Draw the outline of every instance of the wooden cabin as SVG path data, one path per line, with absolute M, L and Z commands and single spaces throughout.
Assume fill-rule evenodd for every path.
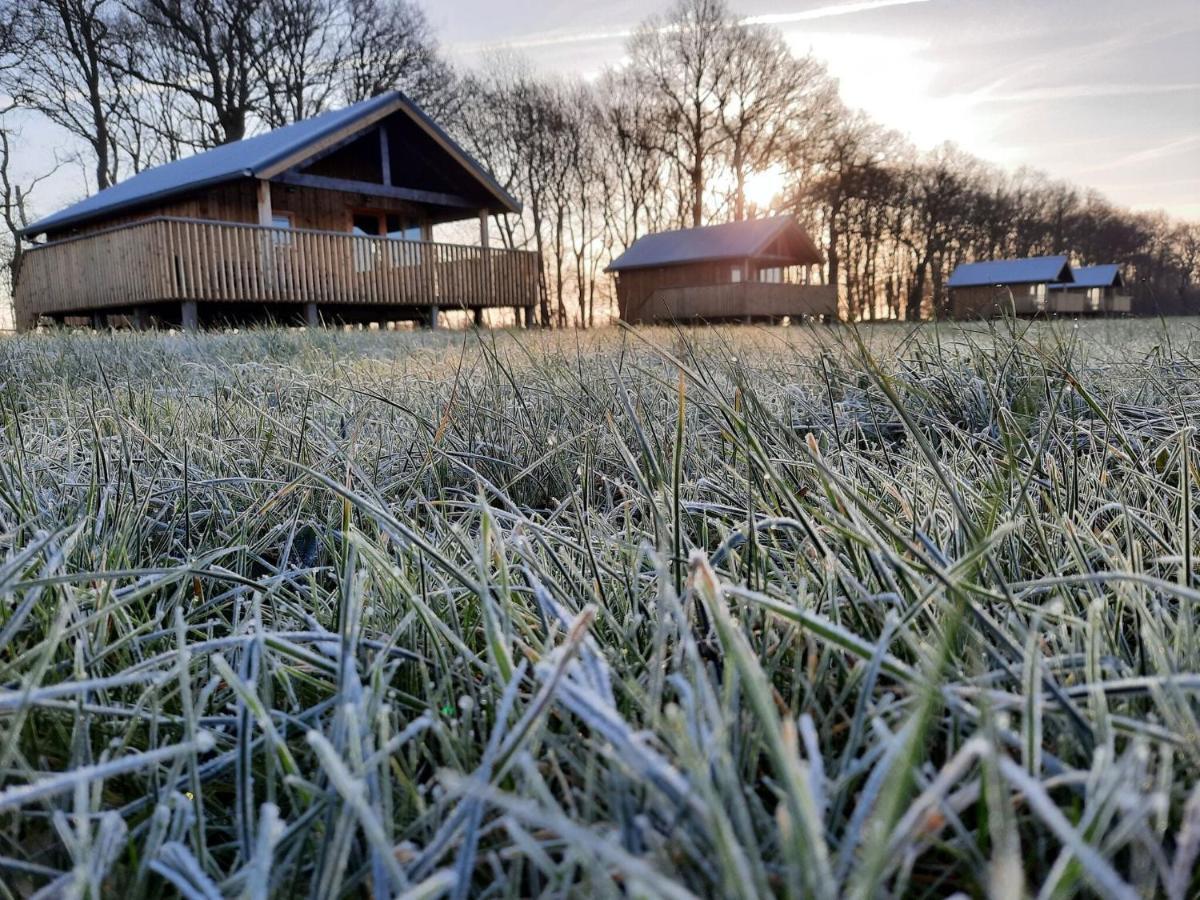
M 381 323 L 415 319 L 436 327 L 441 309 L 471 310 L 479 323 L 486 308 L 510 307 L 529 325 L 537 298 L 538 261 L 535 253 L 491 247 L 489 217 L 519 213 L 521 205 L 414 104 L 396 91 L 360 103 L 147 170 L 27 227 L 25 239 L 43 238 L 26 253 L 14 299 L 18 328 L 29 329 L 40 321 L 196 327 L 249 321 Z M 477 218 L 481 244 L 473 246 L 433 242 L 434 225 Z
M 1127 293 L 1125 283 L 1119 266 L 1114 264 L 1073 268 L 1074 281 L 1070 284 L 1052 285 L 1050 289 L 1050 311 L 1059 314 L 1121 315 L 1130 313 L 1132 305 L 1131 296 Z
M 1067 256 L 1054 256 L 969 263 L 958 266 L 947 283 L 949 289 L 951 316 L 956 319 L 991 318 L 1005 313 L 1018 316 L 1033 316 L 1049 312 L 1048 301 L 1051 288 L 1072 283 L 1074 276 Z
M 790 215 L 647 235 L 637 241 L 605 269 L 615 275 L 620 318 L 631 323 L 690 321 L 774 321 L 784 318 L 813 317 L 836 318 L 839 306 L 834 286 L 812 284 L 811 267 L 822 263 L 822 256 L 805 230 Z

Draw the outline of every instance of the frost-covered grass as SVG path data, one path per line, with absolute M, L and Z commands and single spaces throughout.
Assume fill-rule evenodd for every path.
M 0 896 L 150 896 L 789 896 L 1195 897 L 1200 890 L 1200 563 L 1200 326 L 1194 321 L 986 327 L 743 330 L 552 335 L 258 332 L 204 337 L 42 335 L 0 341 Z

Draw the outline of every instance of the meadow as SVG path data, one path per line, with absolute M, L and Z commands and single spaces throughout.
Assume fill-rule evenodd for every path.
M 0 340 L 0 897 L 586 896 L 675 897 L 1197 897 L 1200 850 L 1200 321 L 1180 320 L 668 331 L 368 333 L 273 331 L 201 336 L 42 334 Z

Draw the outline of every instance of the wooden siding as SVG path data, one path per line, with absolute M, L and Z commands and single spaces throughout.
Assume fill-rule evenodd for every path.
M 527 307 L 536 304 L 537 265 L 535 253 L 430 242 L 410 242 L 324 231 L 277 229 L 175 218 L 156 218 L 31 249 L 25 258 L 15 300 L 19 320 L 28 324 L 42 314 L 76 313 L 174 301 L 422 306 L 452 308 Z
M 1128 296 L 1116 294 L 1114 289 L 1103 289 L 1101 296 L 1095 297 L 1086 289 L 1059 291 L 1047 291 L 1045 303 L 1039 304 L 1037 294 L 1037 285 L 1016 285 L 1011 287 L 996 286 L 952 289 L 951 294 L 951 316 L 956 319 L 993 318 L 1012 311 L 1010 303 L 1015 303 L 1015 314 L 1019 316 L 1054 315 L 1072 316 L 1095 314 L 1126 314 L 1130 312 L 1131 302 Z
M 1020 316 L 1035 315 L 1044 311 L 1043 305 L 1039 304 L 1036 293 L 1037 285 L 1015 285 L 1010 287 L 1004 286 L 988 286 L 951 289 L 951 316 L 956 319 L 990 318 L 1000 315 L 1003 310 L 1012 310 L 1015 306 L 1015 314 Z
M 694 287 L 674 287 L 657 290 L 640 312 L 640 321 L 654 322 L 702 319 L 706 320 L 737 319 L 764 317 L 770 318 L 812 316 L 836 317 L 838 310 L 836 290 L 831 286 L 824 286 L 742 282 Z
M 735 265 L 745 269 L 745 263 L 729 262 L 708 262 L 695 264 L 631 270 L 619 273 L 617 280 L 617 289 L 619 313 L 624 321 L 635 323 L 643 320 L 643 309 L 657 290 L 669 288 L 726 283 L 731 281 L 730 271 Z

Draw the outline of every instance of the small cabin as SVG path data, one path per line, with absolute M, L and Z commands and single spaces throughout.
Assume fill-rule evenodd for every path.
M 194 327 L 270 320 L 285 323 L 386 323 L 416 319 L 436 328 L 440 310 L 470 310 L 478 324 L 487 308 L 512 308 L 529 325 L 537 298 L 537 254 L 491 246 L 489 219 L 520 213 L 520 203 L 412 102 L 396 91 L 149 169 L 28 226 L 22 236 L 33 243 L 24 259 L 14 298 L 18 328 L 29 329 L 40 322 Z M 434 242 L 434 226 L 477 219 L 479 245 Z
M 961 264 L 956 268 L 948 282 L 951 316 L 956 319 L 989 318 L 1006 313 L 1018 316 L 1035 316 L 1051 311 L 1048 306 L 1051 288 L 1073 283 L 1074 275 L 1067 256 L 1054 256 L 990 261 Z
M 821 264 L 823 258 L 808 233 L 789 215 L 653 234 L 640 238 L 605 269 L 615 276 L 620 318 L 629 323 L 695 321 L 774 321 L 804 317 L 836 318 L 839 307 L 834 286 L 812 284 L 812 267 Z
M 1120 266 L 1112 264 L 1073 268 L 1074 281 L 1069 284 L 1053 285 L 1050 289 L 1051 312 L 1062 314 L 1122 315 L 1130 313 L 1132 305 L 1131 297 L 1127 292 Z

